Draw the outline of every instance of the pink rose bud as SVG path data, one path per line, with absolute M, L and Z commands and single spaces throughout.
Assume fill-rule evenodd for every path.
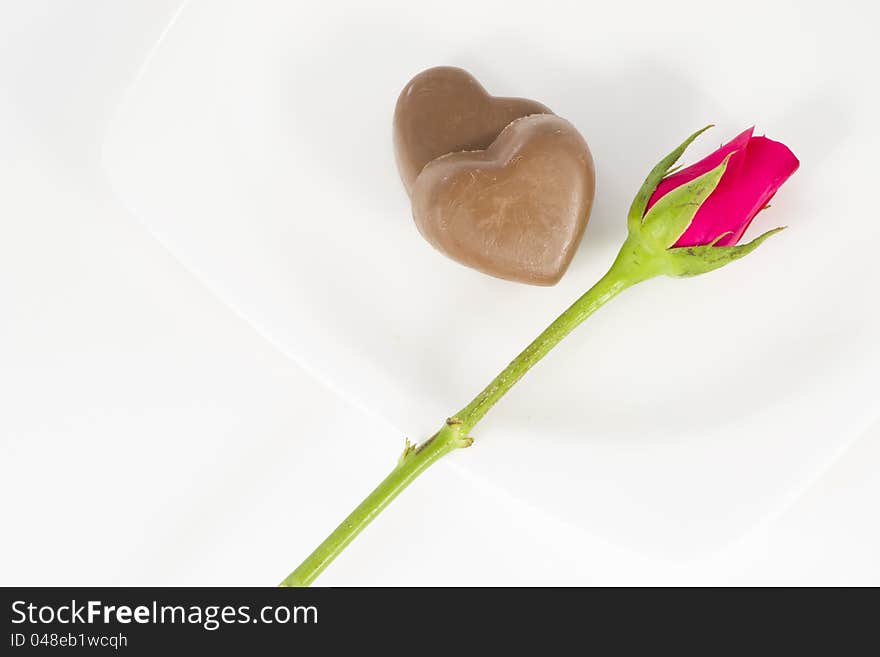
M 747 255 L 782 228 L 773 229 L 742 245 L 737 244 L 754 218 L 768 203 L 780 187 L 799 166 L 798 160 L 785 145 L 763 137 L 754 137 L 751 128 L 699 162 L 674 173 L 671 168 L 687 147 L 708 127 L 692 135 L 653 168 L 634 199 L 627 217 L 629 235 L 618 257 L 631 263 L 633 271 L 638 271 L 642 277 L 651 275 L 692 276 L 714 270 Z
M 749 128 L 720 148 L 695 164 L 666 176 L 659 184 L 649 199 L 646 210 L 650 210 L 659 200 L 673 190 L 716 168 L 729 156 L 723 175 L 714 190 L 701 205 L 689 225 L 673 246 L 682 247 L 707 245 L 728 246 L 737 244 L 754 218 L 767 204 L 781 186 L 799 168 L 799 161 L 787 146 L 762 136 L 753 136 L 754 128 Z

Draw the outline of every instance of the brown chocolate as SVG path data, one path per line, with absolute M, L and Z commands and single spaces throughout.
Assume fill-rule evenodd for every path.
M 415 179 L 424 166 L 433 159 L 452 152 L 487 148 L 508 124 L 518 118 L 532 114 L 551 113 L 549 109 L 540 103 L 527 99 L 490 96 L 476 79 L 463 69 L 451 67 L 435 67 L 419 73 L 403 89 L 398 99 L 394 115 L 393 134 L 395 153 L 400 174 L 407 192 L 411 195 Z
M 587 224 L 594 195 L 595 173 L 592 158 L 585 140 L 569 122 L 551 113 L 521 118 L 508 125 L 487 149 L 447 154 L 428 163 L 417 177 L 412 192 L 413 216 L 421 234 L 440 251 L 461 263 L 496 277 L 538 285 L 553 285 L 561 278 L 570 263 Z

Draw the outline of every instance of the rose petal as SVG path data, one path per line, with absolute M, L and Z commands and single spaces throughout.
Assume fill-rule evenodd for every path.
M 739 227 L 734 229 L 732 234 L 719 240 L 718 246 L 726 246 L 735 244 L 740 240 L 754 218 L 767 204 L 782 185 L 799 168 L 799 162 L 790 149 L 785 145 L 762 136 L 751 139 L 748 146 L 745 161 L 736 176 L 722 191 L 713 206 L 724 208 L 731 216 L 739 217 Z M 695 218 L 695 222 L 703 210 L 702 207 Z M 708 201 L 719 192 L 717 188 Z
M 676 188 L 706 173 L 720 164 L 728 154 L 736 152 L 728 163 L 726 174 L 737 168 L 743 159 L 746 148 L 752 136 L 754 128 L 753 127 L 744 131 L 732 140 L 699 161 L 691 165 L 665 177 L 660 183 L 649 200 L 646 211 L 650 209 L 661 197 Z
M 799 164 L 792 152 L 783 144 L 761 137 L 752 137 L 754 128 L 750 128 L 699 162 L 669 176 L 660 183 L 648 203 L 648 209 L 665 194 L 719 165 L 728 154 L 733 153 L 723 177 L 714 191 L 699 209 L 692 222 L 674 246 L 692 246 L 710 244 L 723 233 L 730 233 L 716 242 L 720 247 L 737 243 L 753 219 L 772 197 L 778 189 L 797 168 Z
M 703 204 L 690 225 L 674 246 L 688 246 L 710 244 L 719 234 L 739 228 L 738 220 L 730 216 L 722 206 L 718 206 L 714 200 L 727 181 L 739 170 L 745 159 L 748 144 L 752 137 L 754 127 L 744 131 L 732 140 L 698 162 L 668 176 L 661 181 L 648 203 L 648 210 L 658 200 L 670 191 L 692 180 L 718 166 L 731 153 L 724 176 L 715 191 Z

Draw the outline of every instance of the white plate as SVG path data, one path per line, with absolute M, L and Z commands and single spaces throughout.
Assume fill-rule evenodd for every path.
M 750 124 L 793 147 L 803 166 L 756 222 L 753 232 L 784 223 L 792 227 L 744 261 L 697 280 L 654 280 L 628 292 L 585 324 L 521 383 L 476 430 L 477 445 L 456 460 L 475 475 L 606 539 L 656 556 L 693 557 L 719 549 L 792 500 L 878 415 L 876 395 L 879 358 L 874 247 L 880 231 L 874 206 L 876 91 L 866 84 L 870 21 L 800 2 L 796 12 L 780 3 L 741 2 L 735 16 L 713 16 L 701 2 L 587 4 L 446 1 L 442 11 L 410 3 L 272 3 L 191 2 L 180 14 L 129 93 L 104 146 L 105 167 L 118 196 L 168 248 L 265 336 L 349 399 L 398 426 L 401 434 L 387 436 L 389 455 L 402 445 L 403 435 L 421 439 L 466 402 L 551 319 L 605 271 L 624 236 L 624 211 L 648 168 L 687 134 L 710 121 L 719 126 L 687 155 L 691 161 Z M 535 97 L 578 126 L 590 143 L 598 168 L 598 200 L 583 244 L 563 282 L 553 288 L 533 288 L 491 279 L 442 258 L 418 236 L 393 163 L 389 122 L 398 90 L 418 70 L 443 63 L 468 67 L 492 93 Z

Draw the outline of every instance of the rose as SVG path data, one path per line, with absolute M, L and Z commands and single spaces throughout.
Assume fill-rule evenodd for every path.
M 767 204 L 781 186 L 799 166 L 797 158 L 784 144 L 762 137 L 754 137 L 752 127 L 695 164 L 675 172 L 670 168 L 693 140 L 709 127 L 695 133 L 652 170 L 633 202 L 628 218 L 629 236 L 620 255 L 639 262 L 638 268 L 654 275 L 690 276 L 711 271 L 751 252 L 771 235 L 783 229 L 776 228 L 743 245 L 736 246 L 753 219 Z
M 653 168 L 637 194 L 627 215 L 628 235 L 609 271 L 557 318 L 467 405 L 444 422 L 436 433 L 417 445 L 408 440 L 395 468 L 339 526 L 282 582 L 282 586 L 308 586 L 347 545 L 403 490 L 430 465 L 452 451 L 475 443 L 469 432 L 514 385 L 559 342 L 599 308 L 629 287 L 658 275 L 689 276 L 709 272 L 746 255 L 781 228 L 770 230 L 747 244 L 737 245 L 749 224 L 797 167 L 799 162 L 785 145 L 752 134 L 752 128 L 694 165 L 673 174 L 670 168 L 703 129 L 690 137 Z

